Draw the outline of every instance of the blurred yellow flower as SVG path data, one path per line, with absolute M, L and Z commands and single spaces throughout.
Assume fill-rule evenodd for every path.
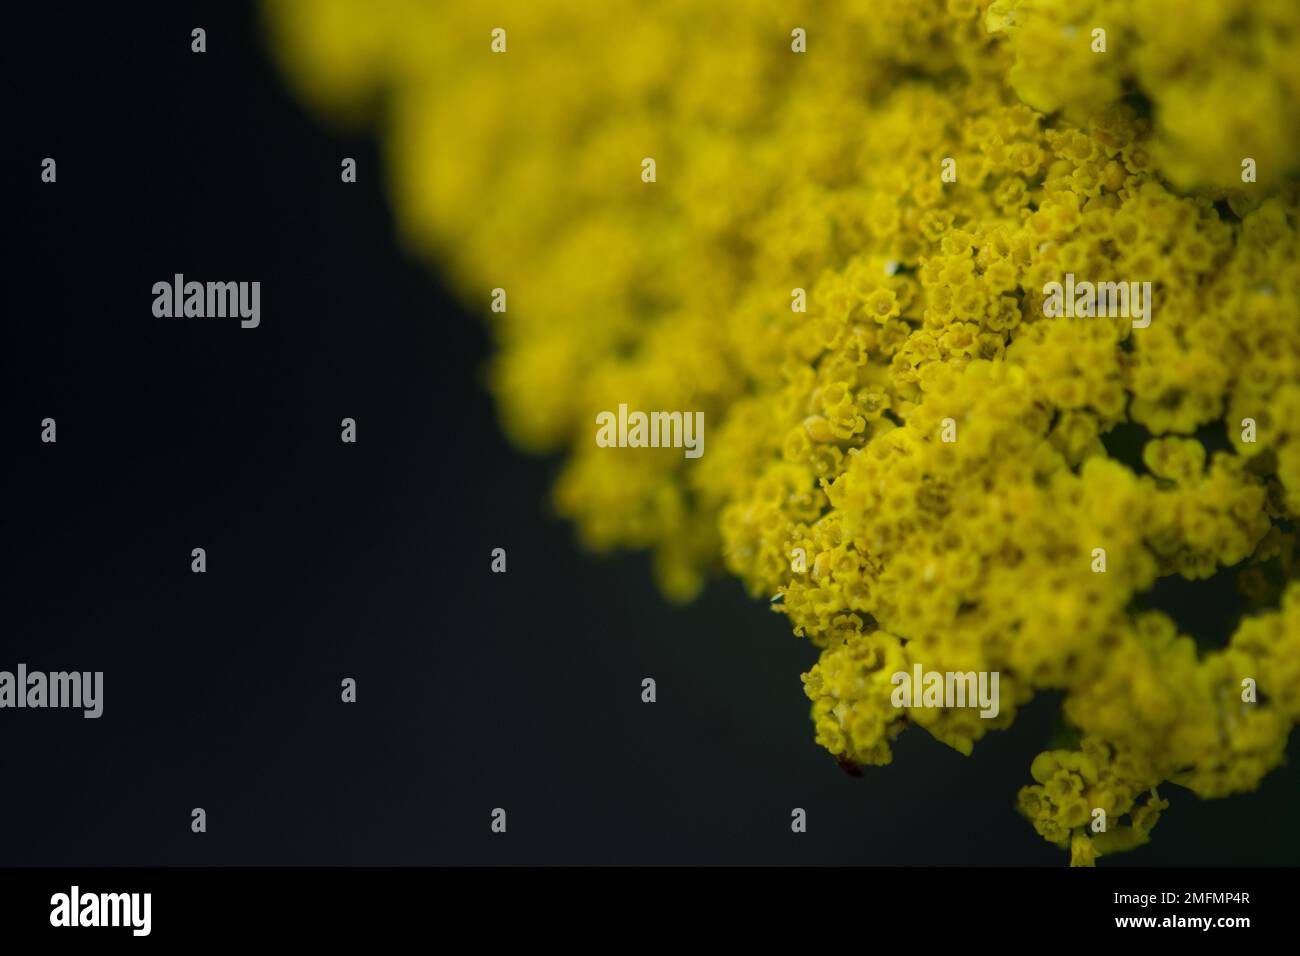
M 1153 789 L 1169 781 L 1211 798 L 1251 789 L 1282 760 L 1287 735 L 1300 718 L 1300 583 L 1295 580 L 1293 523 L 1300 512 L 1300 284 L 1295 157 L 1300 149 L 1300 8 L 1288 0 L 800 0 L 430 3 L 413 0 L 265 0 L 273 46 L 303 96 L 338 121 L 378 124 L 400 230 L 491 323 L 499 348 L 490 373 L 506 430 L 524 448 L 568 450 L 554 500 L 590 548 L 649 548 L 665 593 L 690 599 L 711 571 L 726 568 L 822 651 L 804 680 L 819 744 L 849 763 L 887 764 L 892 740 L 911 722 L 965 754 L 1041 690 L 1059 690 L 1079 746 L 1040 754 L 1018 802 L 1023 815 L 1078 866 L 1145 842 L 1165 803 Z M 1252 612 L 1217 650 L 1200 650 L 1163 614 L 1134 608 L 1160 577 L 1203 579 L 1235 564 L 1251 570 Z M 705 456 L 597 447 L 594 416 L 618 407 L 702 410 L 711 432 Z M 893 708 L 889 675 L 916 664 L 931 672 L 999 671 L 1002 709 L 988 721 L 969 708 Z M 1153 319 L 1044 317 L 1040 290 L 1066 276 L 1152 283 Z M 509 290 L 509 311 L 486 313 L 495 287 Z M 1107 450 L 1126 434 L 1142 444 L 1131 457 Z

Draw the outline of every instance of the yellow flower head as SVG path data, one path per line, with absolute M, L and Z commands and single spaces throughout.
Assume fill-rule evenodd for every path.
M 769 0 L 457 3 L 266 0 L 267 22 L 287 72 L 306 98 L 337 119 L 378 118 L 399 228 L 491 322 L 498 350 L 490 374 L 507 432 L 526 448 L 567 452 L 554 500 L 591 549 L 647 548 L 665 593 L 686 600 L 717 570 L 737 576 L 821 651 L 804 680 L 818 742 L 844 760 L 888 764 L 894 737 L 913 723 L 966 754 L 985 733 L 1006 726 L 1037 691 L 1058 690 L 1080 746 L 1040 755 L 1017 803 L 1037 831 L 1081 864 L 1144 843 L 1165 804 L 1152 789 L 1169 781 L 1211 798 L 1252 789 L 1277 764 L 1300 713 L 1300 601 L 1292 529 L 1300 508 L 1300 279 L 1295 158 L 1300 147 L 1300 11 L 1291 0 Z M 1144 605 L 1159 579 L 1201 580 L 1234 567 L 1249 573 L 1251 611 L 1216 649 L 1201 648 L 1167 616 Z M 694 461 L 671 449 L 605 448 L 593 441 L 595 415 L 617 407 L 700 410 L 708 426 L 707 453 Z M 923 673 L 1001 675 L 996 716 L 948 701 L 895 703 L 893 675 L 919 666 Z M 508 289 L 508 309 L 488 313 L 491 289 Z M 1114 825 L 1093 831 L 1099 809 Z

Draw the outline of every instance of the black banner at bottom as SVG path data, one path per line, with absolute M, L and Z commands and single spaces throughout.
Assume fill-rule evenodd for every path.
M 1012 869 L 1008 868 L 786 869 L 673 868 L 427 869 L 422 868 L 0 869 L 0 927 L 6 942 L 33 938 L 93 945 L 108 941 L 237 942 L 282 938 L 390 942 L 422 935 L 467 931 L 494 944 L 513 938 L 534 942 L 559 935 L 616 945 L 633 937 L 690 931 L 735 940 L 768 933 L 783 923 L 826 939 L 869 932 L 871 940 L 1043 939 L 1044 930 L 1061 939 L 1098 936 L 1177 940 L 1194 933 L 1230 944 L 1258 932 L 1270 937 L 1295 927 L 1295 869 Z

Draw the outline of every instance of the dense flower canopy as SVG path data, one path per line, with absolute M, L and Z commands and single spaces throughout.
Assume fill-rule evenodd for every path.
M 1144 842 L 1166 802 L 1155 788 L 1169 781 L 1211 798 L 1251 790 L 1279 763 L 1300 712 L 1300 599 L 1293 523 L 1300 508 L 1300 275 L 1295 158 L 1300 147 L 1300 8 L 1291 0 L 903 0 L 446 3 L 273 0 L 266 9 L 277 52 L 305 97 L 339 120 L 378 119 L 400 229 L 492 323 L 499 348 L 490 373 L 506 430 L 525 448 L 568 452 L 554 500 L 591 549 L 648 548 L 664 593 L 685 600 L 723 568 L 773 605 L 822 655 L 804 679 L 818 743 L 849 763 L 888 764 L 894 737 L 913 723 L 965 754 L 1039 692 L 1058 691 L 1074 743 L 1036 758 L 1018 804 L 1039 833 L 1082 863 Z M 710 432 L 706 455 L 597 446 L 595 415 L 619 405 L 704 411 Z M 1142 600 L 1161 578 L 1227 575 L 1240 584 L 1240 624 L 1206 646 Z M 1003 706 L 992 721 L 971 708 L 893 707 L 889 675 L 918 663 L 930 671 L 999 671 Z M 1066 275 L 1151 284 L 1151 320 L 1045 317 L 1042 288 Z M 491 289 L 509 293 L 505 312 L 487 312 Z M 1099 807 L 1112 822 L 1103 833 L 1090 826 Z

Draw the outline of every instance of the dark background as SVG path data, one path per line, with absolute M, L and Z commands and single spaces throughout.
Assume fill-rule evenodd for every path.
M 0 865 L 639 863 L 1066 864 L 1014 811 L 1014 797 L 1051 732 L 1055 701 L 1045 697 L 968 759 L 916 731 L 900 738 L 894 764 L 850 779 L 814 741 L 799 678 L 816 653 L 730 579 L 716 581 L 692 607 L 673 609 L 654 590 L 645 558 L 592 559 L 544 506 L 556 462 L 527 458 L 504 443 L 480 375 L 490 347 L 482 325 L 396 244 L 375 138 L 335 139 L 293 99 L 269 59 L 253 7 L 218 3 L 90 6 L 49 2 L 6 11 L 5 302 L 0 443 L 4 449 L 0 669 L 105 671 L 105 716 L 85 721 L 78 711 L 0 710 Z M 1291 766 L 1272 775 L 1260 793 L 1208 803 L 1176 788 L 1151 845 L 1102 864 L 1298 863 L 1296 737 Z M 262 281 L 262 326 L 244 331 L 236 319 L 154 319 L 151 285 L 178 272 L 195 279 Z M 339 182 L 341 157 L 358 159 L 360 183 Z M 358 420 L 359 444 L 339 443 L 341 417 Z M 489 833 L 491 808 L 508 810 L 508 834 Z M 508 549 L 508 573 L 489 573 L 491 548 Z M 790 809 L 808 810 L 809 833 L 790 833 Z M 342 678 L 359 680 L 359 703 L 340 703 Z M 39 421 L 57 418 L 58 444 L 42 445 Z M 190 573 L 191 548 L 207 548 L 208 573 Z M 58 184 L 39 182 L 44 156 L 58 160 Z M 208 53 L 190 53 L 192 27 L 208 30 Z M 207 809 L 208 833 L 190 833 L 191 808 Z M 659 703 L 640 703 L 640 681 L 657 679 Z

